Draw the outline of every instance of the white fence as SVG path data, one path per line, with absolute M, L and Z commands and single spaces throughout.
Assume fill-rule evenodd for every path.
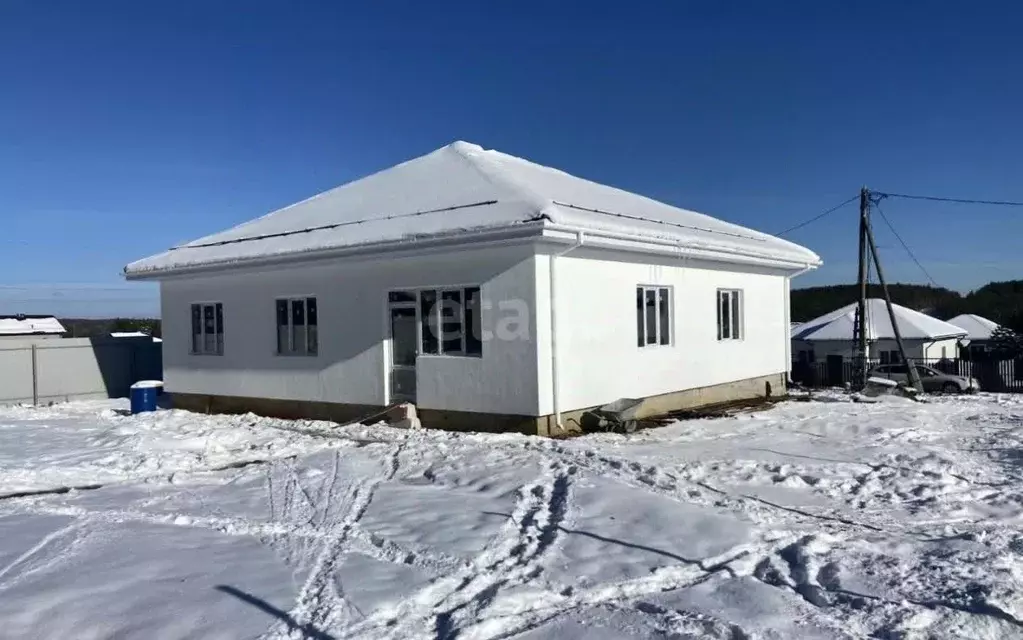
M 155 343 L 149 338 L 77 338 L 33 341 L 13 339 L 0 341 L 0 404 L 28 403 L 43 404 L 77 399 L 119 397 L 127 396 L 130 385 L 139 380 L 162 378 L 162 358 L 161 343 Z

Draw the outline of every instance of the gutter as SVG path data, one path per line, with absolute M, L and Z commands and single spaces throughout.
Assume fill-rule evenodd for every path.
M 557 316 L 558 297 L 557 292 L 557 259 L 582 246 L 584 242 L 584 231 L 577 231 L 577 237 L 575 243 L 559 252 L 551 255 L 549 259 L 550 320 L 551 344 L 552 406 L 556 425 L 561 432 L 565 430 L 562 420 L 560 405 L 560 371 L 558 365 Z
M 791 270 L 799 270 L 799 274 L 820 266 L 820 262 L 814 264 L 802 259 L 773 258 L 768 256 L 758 256 L 747 251 L 722 247 L 706 248 L 686 246 L 687 257 L 734 264 L 745 264 Z M 676 255 L 681 242 L 677 239 L 637 236 L 614 231 L 585 229 L 586 236 L 591 239 L 600 238 L 622 242 L 631 242 L 637 245 L 661 249 L 665 254 Z M 549 222 L 544 228 L 545 237 L 550 232 L 574 235 L 581 230 L 576 227 Z M 647 251 L 651 253 L 657 253 L 657 251 Z
M 791 305 L 790 301 L 791 287 L 791 279 L 803 274 L 815 268 L 815 266 L 807 264 L 803 269 L 786 277 L 784 292 L 784 320 L 787 339 L 785 341 L 785 371 L 789 374 L 788 377 L 791 381 L 792 359 L 792 348 Z

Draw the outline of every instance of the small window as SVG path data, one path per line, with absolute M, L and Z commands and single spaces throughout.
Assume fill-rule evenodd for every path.
M 277 354 L 282 355 L 314 355 L 318 354 L 317 312 L 316 297 L 279 299 L 275 302 L 277 334 Z
M 901 353 L 897 350 L 885 350 L 880 352 L 880 361 L 883 363 L 897 364 L 901 362 Z
M 667 287 L 658 287 L 638 286 L 637 291 L 637 346 L 642 347 L 656 345 L 670 345 L 672 338 L 672 321 L 673 317 L 671 299 L 671 289 Z
M 422 350 L 424 354 L 466 356 L 482 357 L 481 320 L 481 303 L 479 287 L 456 288 L 458 289 L 424 290 L 419 292 Z
M 434 289 L 420 292 L 420 308 L 422 343 L 422 350 L 424 354 L 439 354 L 439 342 L 438 338 L 439 328 L 439 320 L 437 314 L 437 293 Z
M 466 344 L 465 349 L 466 355 L 475 356 L 482 356 L 481 310 L 480 287 L 465 288 L 465 301 L 464 316 Z
M 744 336 L 744 325 L 743 318 L 744 310 L 742 290 L 719 290 L 717 304 L 718 340 L 742 340 Z
M 197 355 L 223 355 L 224 347 L 224 324 L 222 303 L 197 303 L 191 305 L 191 326 L 192 332 L 191 353 Z

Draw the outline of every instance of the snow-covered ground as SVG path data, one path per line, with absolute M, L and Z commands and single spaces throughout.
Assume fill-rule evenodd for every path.
M 0 634 L 12 638 L 530 638 L 992 638 L 1023 638 L 1023 395 L 934 398 L 919 404 L 896 398 L 875 404 L 852 403 L 835 393 L 811 402 L 791 402 L 737 417 L 686 422 L 629 436 L 602 435 L 559 441 L 513 435 L 455 434 L 167 411 L 131 418 L 117 401 L 0 410 Z M 80 487 L 65 493 L 37 493 L 65 487 Z

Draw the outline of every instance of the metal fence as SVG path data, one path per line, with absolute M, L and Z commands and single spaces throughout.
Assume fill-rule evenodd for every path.
M 955 358 L 957 359 L 919 359 L 911 360 L 914 364 L 926 366 L 946 374 L 956 375 L 977 380 L 982 390 L 993 392 L 1023 393 L 1023 358 L 1004 360 L 972 360 Z M 856 362 L 847 358 L 808 363 L 795 361 L 792 366 L 792 381 L 807 387 L 821 388 L 826 387 L 839 387 L 852 384 L 856 377 Z M 871 370 L 883 363 L 872 359 L 868 364 Z
M 130 385 L 139 380 L 162 378 L 162 351 L 160 343 L 154 343 L 150 338 L 81 338 L 44 340 L 16 339 L 0 340 L 0 404 L 32 403 L 39 404 L 88 398 L 127 397 Z

